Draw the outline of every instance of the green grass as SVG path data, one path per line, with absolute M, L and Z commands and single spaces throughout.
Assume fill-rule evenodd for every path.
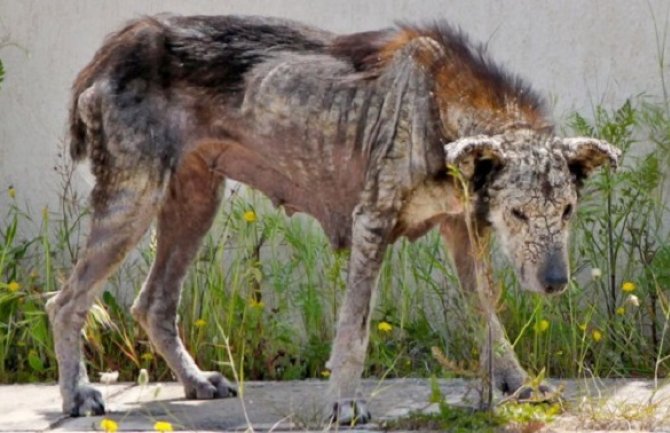
M 664 184 L 670 155 L 670 118 L 663 105 L 640 100 L 611 111 L 597 108 L 592 123 L 577 114 L 569 125 L 573 132 L 604 137 L 624 150 L 626 155 L 619 172 L 604 170 L 587 184 L 573 232 L 572 265 L 574 273 L 569 292 L 558 298 L 545 298 L 521 291 L 512 272 L 503 264 L 496 269 L 495 279 L 503 291 L 500 314 L 522 364 L 535 374 L 545 369 L 548 376 L 667 376 L 670 269 L 670 245 L 663 222 L 666 213 Z M 229 348 L 240 379 L 280 379 L 323 378 L 336 323 L 338 306 L 345 288 L 347 253 L 333 251 L 317 223 L 308 217 L 287 218 L 259 193 L 235 190 L 225 204 L 185 282 L 179 327 L 185 343 L 203 369 L 222 369 L 230 375 Z M 437 347 L 461 370 L 475 370 L 479 356 L 472 335 L 477 328 L 465 312 L 456 277 L 436 232 L 413 244 L 403 239 L 388 251 L 379 277 L 379 294 L 373 320 L 366 375 L 398 377 L 454 374 L 433 358 L 432 347 Z M 56 369 L 49 326 L 44 311 L 47 294 L 60 287 L 77 257 L 87 213 L 69 187 L 68 165 L 61 166 L 64 180 L 61 209 L 32 214 L 22 207 L 22 191 L 6 190 L 12 197 L 0 221 L 0 383 L 56 380 Z M 148 368 L 153 379 L 170 379 L 169 371 L 115 294 L 115 285 L 139 289 L 154 254 L 150 238 L 140 250 L 140 258 L 110 281 L 85 330 L 85 354 L 92 372 L 119 370 L 121 380 L 133 380 L 140 368 Z M 634 283 L 634 292 L 622 292 L 624 282 Z M 601 277 L 591 278 L 592 268 L 600 269 Z
M 405 416 L 383 422 L 381 427 L 386 431 L 400 430 L 405 431 L 425 430 L 455 433 L 480 432 L 484 433 L 507 432 L 523 432 L 530 433 L 538 431 L 551 422 L 563 411 L 563 407 L 558 403 L 538 403 L 534 404 L 509 402 L 487 409 L 474 409 L 470 407 L 461 407 L 447 404 L 436 380 L 431 380 L 432 391 L 429 403 L 434 403 L 438 407 L 433 411 L 417 411 Z

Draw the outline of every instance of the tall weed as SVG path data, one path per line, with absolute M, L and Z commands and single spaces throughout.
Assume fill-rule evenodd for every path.
M 576 133 L 603 137 L 625 151 L 619 171 L 604 169 L 584 186 L 578 217 L 573 225 L 572 259 L 573 277 L 569 292 L 558 298 L 547 299 L 521 291 L 512 271 L 503 264 L 494 275 L 503 292 L 500 314 L 523 365 L 539 373 L 545 366 L 550 376 L 572 377 L 582 375 L 667 375 L 670 268 L 670 245 L 665 220 L 666 176 L 670 153 L 670 118 L 664 104 L 638 100 L 611 111 L 597 108 L 592 120 L 575 114 L 569 126 Z M 204 369 L 234 369 L 241 379 L 291 379 L 328 376 L 326 364 L 337 321 L 337 310 L 345 288 L 347 252 L 333 252 L 316 221 L 304 216 L 286 217 L 282 210 L 275 209 L 261 194 L 236 187 L 229 192 L 216 222 L 185 281 L 178 328 L 186 346 Z M 366 374 L 378 376 L 428 376 L 444 373 L 431 348 L 438 347 L 460 371 L 475 368 L 479 357 L 472 336 L 476 328 L 457 289 L 459 284 L 437 233 L 432 232 L 416 243 L 400 240 L 387 253 L 379 278 L 379 295 L 374 313 Z M 56 211 L 44 210 L 38 220 L 19 205 L 22 192 L 10 188 L 11 204 L 0 220 L 0 382 L 31 381 L 57 378 L 49 324 L 43 311 L 47 296 L 62 285 L 78 253 L 87 214 L 71 187 L 69 166 L 65 162 L 58 168 L 64 176 L 62 206 Z M 155 379 L 170 379 L 171 373 L 129 315 L 124 291 L 138 290 L 152 260 L 154 244 L 151 235 L 140 249 L 140 260 L 124 268 L 106 287 L 85 328 L 85 355 L 92 371 L 119 370 L 123 379 L 134 379 L 139 368 L 147 368 Z

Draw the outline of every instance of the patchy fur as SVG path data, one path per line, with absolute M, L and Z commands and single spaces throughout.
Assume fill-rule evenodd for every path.
M 480 237 L 494 231 L 527 289 L 554 294 L 564 290 L 568 277 L 566 250 L 568 222 L 576 203 L 578 185 L 593 169 L 606 162 L 615 163 L 619 153 L 606 143 L 586 138 L 564 140 L 553 135 L 551 123 L 545 118 L 542 101 L 525 83 L 494 65 L 482 50 L 445 23 L 397 28 L 339 36 L 289 20 L 257 17 L 164 16 L 137 19 L 109 38 L 74 82 L 70 120 L 72 159 L 90 158 L 95 176 L 91 230 L 86 246 L 67 283 L 48 306 L 54 334 L 64 412 L 74 415 L 105 412 L 101 394 L 89 384 L 81 354 L 80 331 L 98 289 L 157 218 L 157 253 L 152 269 L 131 311 L 184 386 L 187 397 L 204 399 L 231 396 L 237 391 L 218 373 L 200 371 L 179 338 L 175 321 L 181 283 L 219 206 L 224 178 L 234 179 L 264 192 L 277 205 L 314 216 L 321 224 L 335 248 L 351 248 L 347 288 L 329 364 L 332 371 L 329 396 L 335 417 L 340 423 L 366 422 L 370 415 L 357 389 L 365 358 L 375 282 L 386 247 L 401 235 L 415 238 L 438 225 L 454 260 L 464 289 L 486 310 L 491 287 L 482 287 L 475 249 L 465 223 L 472 219 Z M 510 393 L 522 387 L 526 377 L 494 313 L 490 319 L 496 352 L 494 378 L 499 388 Z M 466 191 L 447 166 L 458 169 L 466 184 Z

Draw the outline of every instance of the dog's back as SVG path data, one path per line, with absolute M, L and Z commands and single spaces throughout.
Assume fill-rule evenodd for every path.
M 131 22 L 119 31 L 110 35 L 91 61 L 79 74 L 74 82 L 70 115 L 71 155 L 75 161 L 81 159 L 87 154 L 86 128 L 96 127 L 95 122 L 87 122 L 90 116 L 80 114 L 79 97 L 97 81 L 108 80 L 113 86 L 112 92 L 119 94 L 130 86 L 137 86 L 139 82 L 166 89 L 172 86 L 190 86 L 206 88 L 208 92 L 224 95 L 239 92 L 246 72 L 255 65 L 282 51 L 311 52 L 323 52 L 334 35 L 290 20 L 273 18 L 230 16 L 158 16 L 142 18 Z

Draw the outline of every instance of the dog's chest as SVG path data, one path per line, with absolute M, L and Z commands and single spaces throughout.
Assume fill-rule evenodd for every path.
M 398 216 L 398 220 L 393 231 L 393 238 L 405 236 L 412 240 L 421 236 L 448 216 L 462 213 L 464 208 L 462 199 L 449 181 L 442 181 L 426 180 L 410 193 L 405 200 Z

